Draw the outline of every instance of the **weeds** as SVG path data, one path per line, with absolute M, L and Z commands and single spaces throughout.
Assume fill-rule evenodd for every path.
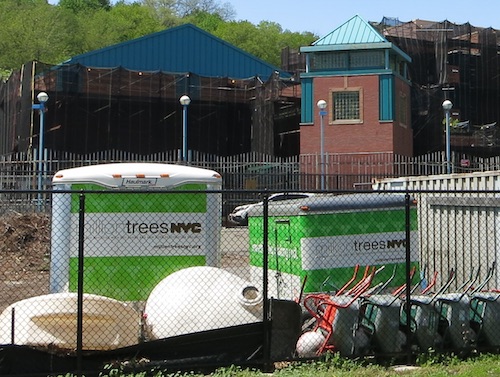
M 443 377 L 447 376 L 462 377 L 472 376 L 477 377 L 500 376 L 500 356 L 490 354 L 472 355 L 466 358 L 453 354 L 440 354 L 430 349 L 428 352 L 419 356 L 416 362 L 417 368 L 409 368 L 403 372 L 395 370 L 394 366 L 385 366 L 363 359 L 348 359 L 336 354 L 327 354 L 321 359 L 309 361 L 280 363 L 280 367 L 270 374 L 257 370 L 234 366 L 219 368 L 212 372 L 207 374 L 176 372 L 171 373 L 152 370 L 137 373 L 125 372 L 123 366 L 116 364 L 109 365 L 100 373 L 100 377 L 259 377 L 270 375 L 280 377 L 302 377 L 306 376 L 323 377 L 394 377 L 402 374 L 406 377 Z M 63 377 L 74 377 L 68 374 Z

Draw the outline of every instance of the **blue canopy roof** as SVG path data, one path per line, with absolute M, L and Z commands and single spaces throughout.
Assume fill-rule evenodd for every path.
M 191 24 L 186 24 L 168 29 L 142 37 L 75 56 L 63 64 L 79 64 L 90 67 L 103 68 L 123 67 L 130 70 L 141 71 L 160 71 L 174 73 L 190 72 L 204 77 L 226 77 L 242 79 L 258 76 L 265 80 L 272 74 L 277 71 L 284 77 L 289 77 L 289 74 L 270 64 Z

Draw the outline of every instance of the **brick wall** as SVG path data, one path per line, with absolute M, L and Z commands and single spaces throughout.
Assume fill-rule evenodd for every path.
M 397 126 L 396 131 L 393 122 L 379 122 L 379 77 L 375 75 L 365 75 L 363 76 L 328 77 L 319 77 L 314 79 L 314 103 L 321 99 L 325 99 L 329 103 L 328 114 L 324 120 L 324 137 L 325 153 L 389 152 L 394 152 L 396 148 L 399 154 L 411 154 L 412 146 L 411 125 L 404 127 Z M 362 88 L 362 123 L 354 124 L 331 124 L 331 91 L 339 88 Z M 316 107 L 314 111 L 314 125 L 301 125 L 301 154 L 318 153 L 320 149 L 320 120 L 319 111 Z M 398 97 L 400 92 L 405 91 L 409 102 L 410 96 L 409 88 L 398 79 L 395 90 Z M 408 102 L 408 111 L 410 111 L 410 106 Z M 409 113 L 406 119 L 410 120 Z

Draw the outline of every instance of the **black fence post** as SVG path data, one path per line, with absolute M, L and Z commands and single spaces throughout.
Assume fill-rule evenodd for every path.
M 83 324 L 83 303 L 84 271 L 84 236 L 85 214 L 85 194 L 82 192 L 79 197 L 79 222 L 78 245 L 78 269 L 77 292 L 77 332 L 76 336 L 77 368 L 77 375 L 82 375 L 83 367 Z
M 405 299 L 406 305 L 405 309 L 406 311 L 406 323 L 407 343 L 406 341 L 407 349 L 407 361 L 409 365 L 411 362 L 411 302 L 411 281 L 412 283 L 411 274 L 411 217 L 410 213 L 411 207 L 411 198 L 408 192 L 405 195 L 405 240 L 406 238 L 405 246 L 405 250 L 406 254 L 405 258 L 406 276 L 406 284 Z
M 268 227 L 269 223 L 268 200 L 268 193 L 266 192 L 263 199 L 263 326 L 264 332 L 263 355 L 263 366 L 265 371 L 269 371 L 272 369 L 271 364 L 271 349 L 270 344 L 271 344 L 270 305 L 268 294 L 268 274 L 269 260 Z

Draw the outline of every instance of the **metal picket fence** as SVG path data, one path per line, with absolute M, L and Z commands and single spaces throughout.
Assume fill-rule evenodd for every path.
M 112 176 L 108 179 L 124 182 L 122 187 L 104 188 L 104 178 L 84 183 L 68 176 L 44 195 L 50 198 L 48 212 L 3 215 L 2 279 L 0 294 L 0 375 L 60 374 L 73 373 L 96 375 L 110 365 L 127 373 L 208 369 L 228 365 L 255 366 L 271 370 L 275 362 L 315 358 L 332 351 L 348 358 L 373 356 L 408 360 L 428 351 L 464 353 L 500 349 L 500 337 L 497 324 L 500 317 L 499 275 L 496 268 L 499 192 L 483 190 L 377 190 L 369 192 L 341 191 L 303 193 L 304 197 L 272 201 L 272 191 L 246 191 L 262 200 L 245 209 L 248 216 L 244 225 L 222 219 L 222 196 L 241 198 L 241 192 L 221 190 L 216 183 L 182 182 L 174 189 L 160 188 L 162 180 L 178 179 L 173 175 L 153 178 Z M 25 363 L 27 356 L 37 362 Z

